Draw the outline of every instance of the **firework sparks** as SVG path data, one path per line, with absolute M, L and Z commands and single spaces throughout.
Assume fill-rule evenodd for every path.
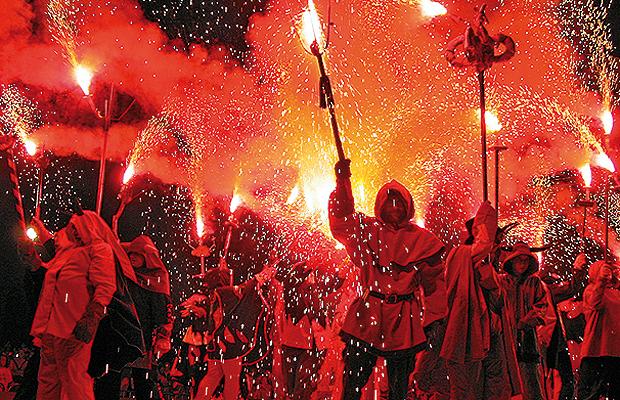
M 419 5 L 422 15 L 429 18 L 433 18 L 438 16 L 447 14 L 447 9 L 440 3 L 430 0 L 420 0 Z
M 79 65 L 77 57 L 77 40 L 79 29 L 77 22 L 78 18 L 78 3 L 74 0 L 50 0 L 48 4 L 47 11 L 49 29 L 53 39 L 63 47 L 65 57 L 74 68 Z
M 37 146 L 34 140 L 27 138 L 42 125 L 41 117 L 36 104 L 27 98 L 12 84 L 7 86 L 1 86 L 2 92 L 0 96 L 0 123 L 2 126 L 5 134 L 12 135 L 16 135 L 23 144 L 28 154 L 32 156 L 36 154 L 37 150 Z
M 600 118 L 602 122 L 604 130 L 606 135 L 610 135 L 613 129 L 614 122 L 612 113 L 608 110 L 607 110 L 602 113 Z
M 591 186 L 592 178 L 592 174 L 589 162 L 582 167 L 578 169 L 581 175 L 584 182 L 584 184 L 586 188 L 590 188 Z
M 308 0 L 308 6 L 301 16 L 298 27 L 298 32 L 304 46 L 307 51 L 312 53 L 311 47 L 315 44 L 320 53 L 325 49 L 325 39 L 321 25 L 320 18 L 316 10 L 313 0 Z
M 593 156 L 593 161 L 594 165 L 598 166 L 612 173 L 616 172 L 615 171 L 615 167 L 612 161 L 608 156 L 607 154 L 603 152 L 604 153 L 600 153 Z
M 74 76 L 78 84 L 82 90 L 85 96 L 90 96 L 90 87 L 93 76 L 93 72 L 85 66 L 81 65 L 77 65 L 74 69 Z

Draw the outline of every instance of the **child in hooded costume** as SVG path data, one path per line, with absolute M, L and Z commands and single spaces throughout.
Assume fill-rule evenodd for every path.
M 512 246 L 512 250 L 506 257 L 503 264 L 503 268 L 506 273 L 500 276 L 500 284 L 504 292 L 505 300 L 505 312 L 510 321 L 510 325 L 514 338 L 521 379 L 522 395 L 524 400 L 542 400 L 544 390 L 542 384 L 541 353 L 539 347 L 537 335 L 537 328 L 544 325 L 548 312 L 549 302 L 549 296 L 544 284 L 536 273 L 539 268 L 538 260 L 532 253 L 527 243 L 519 242 Z
M 617 266 L 613 266 L 602 261 L 597 261 L 591 265 L 589 274 L 590 278 L 589 283 L 585 290 L 583 298 L 586 321 L 586 326 L 582 350 L 582 361 L 580 367 L 580 376 L 578 384 L 578 400 L 598 399 L 603 396 L 608 399 L 620 399 L 620 271 Z
M 107 225 L 96 213 L 85 211 L 72 216 L 67 226 L 55 235 L 53 249 L 55 253 L 50 262 L 44 265 L 47 269 L 39 302 L 33 323 L 31 334 L 41 344 L 41 358 L 37 398 L 42 400 L 65 399 L 94 399 L 93 380 L 89 373 L 89 365 L 94 338 L 100 323 L 117 290 L 117 269 L 115 264 L 118 263 L 124 276 L 135 279 L 129 260 Z
M 441 357 L 446 360 L 450 390 L 450 399 L 457 400 L 492 399 L 508 399 L 520 391 L 517 365 L 514 353 L 513 341 L 505 339 L 510 337 L 510 332 L 504 329 L 505 323 L 503 316 L 503 296 L 493 264 L 491 256 L 497 254 L 494 250 L 499 244 L 501 233 L 497 225 L 497 214 L 488 201 L 484 203 L 480 207 L 474 219 L 467 222 L 469 238 L 464 243 L 451 251 L 446 260 L 445 267 L 445 276 L 448 298 L 448 314 L 446 318 L 446 331 L 441 351 Z
M 413 293 L 419 285 L 419 275 L 428 266 L 440 264 L 444 246 L 432 233 L 410 222 L 414 214 L 413 200 L 408 190 L 396 181 L 392 181 L 383 186 L 377 194 L 374 218 L 355 211 L 350 178 L 350 159 L 336 163 L 336 189 L 331 196 L 329 206 L 330 227 L 334 238 L 344 245 L 353 262 L 359 269 L 363 295 L 354 301 L 348 311 L 341 333 L 345 346 L 343 357 L 345 367 L 342 399 L 351 400 L 359 399 L 376 363 L 377 357 L 384 357 L 387 362 L 389 386 L 389 399 L 394 400 L 406 398 L 409 375 L 413 369 L 415 354 L 425 347 L 425 337 L 420 316 L 421 311 Z
M 221 380 L 224 379 L 223 400 L 236 400 L 240 392 L 240 376 L 244 358 L 253 352 L 257 346 L 261 346 L 266 338 L 266 326 L 262 323 L 270 311 L 260 289 L 262 285 L 270 280 L 276 272 L 273 268 L 267 267 L 253 278 L 238 286 L 228 286 L 229 269 L 220 267 L 207 273 L 205 277 L 208 292 L 193 296 L 181 305 L 184 309 L 182 316 L 196 315 L 197 319 L 186 335 L 184 341 L 197 345 L 205 345 L 207 369 L 206 375 L 199 382 L 194 400 L 208 400 L 214 397 Z
M 169 275 L 152 240 L 147 236 L 141 235 L 129 243 L 121 243 L 127 254 L 136 276 L 137 282 L 128 281 L 128 288 L 137 311 L 145 343 L 146 354 L 129 365 L 135 394 L 137 400 L 159 399 L 160 395 L 156 386 L 157 376 L 157 370 L 153 368 L 152 363 L 153 357 L 158 358 L 170 349 L 170 338 L 173 321 L 171 308 Z M 121 372 L 112 371 L 99 379 L 96 385 L 96 393 L 98 398 L 111 400 L 119 398 L 121 386 Z

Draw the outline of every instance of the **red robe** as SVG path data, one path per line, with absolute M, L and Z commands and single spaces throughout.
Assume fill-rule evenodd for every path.
M 338 179 L 336 191 L 332 195 L 330 203 L 330 225 L 333 236 L 346 247 L 347 251 L 353 262 L 360 269 L 360 281 L 364 294 L 353 302 L 349 309 L 342 328 L 342 332 L 367 343 L 377 350 L 384 352 L 413 349 L 425 343 L 425 337 L 422 327 L 420 306 L 414 299 L 402 301 L 391 304 L 381 299 L 367 294 L 372 291 L 387 295 L 406 295 L 414 292 L 419 284 L 419 273 L 428 265 L 436 266 L 444 246 L 432 233 L 409 222 L 414 212 L 412 196 L 402 185 L 395 181 L 386 184 L 378 193 L 375 208 L 375 214 L 380 216 L 380 211 L 387 198 L 388 190 L 396 190 L 406 202 L 407 219 L 396 229 L 391 228 L 380 219 L 355 212 L 349 179 Z

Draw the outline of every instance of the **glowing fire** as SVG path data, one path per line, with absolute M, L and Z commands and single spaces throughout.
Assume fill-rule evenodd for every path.
M 26 233 L 27 237 L 32 241 L 35 241 L 38 237 L 38 235 L 35 229 L 31 227 L 29 227 L 28 229 L 27 227 Z
M 81 88 L 86 96 L 90 95 L 90 87 L 93 76 L 93 73 L 87 68 L 81 65 L 77 65 L 74 71 L 74 75 L 76 80 L 78 84 Z
M 202 238 L 205 232 L 205 226 L 204 221 L 202 215 L 202 211 L 199 207 L 196 210 L 196 230 L 198 237 Z
M 441 4 L 437 2 L 430 0 L 421 0 L 419 4 L 420 9 L 423 16 L 426 17 L 431 18 L 447 14 L 447 9 Z
M 416 223 L 419 227 L 424 228 L 425 228 L 425 223 L 424 219 L 420 217 L 421 218 L 417 218 Z
M 135 173 L 135 169 L 133 165 L 133 164 L 130 163 L 124 173 L 123 178 L 123 184 L 126 184 L 131 180 Z
M 599 153 L 594 156 L 593 159 L 594 164 L 609 171 L 613 173 L 615 172 L 615 167 L 611 159 L 604 153 Z
M 589 162 L 583 166 L 584 167 L 579 168 L 580 173 L 584 181 L 585 185 L 587 188 L 591 187 L 592 175 L 590 166 Z
M 230 212 L 233 213 L 237 210 L 237 209 L 243 202 L 242 198 L 236 193 L 233 196 L 232 200 L 231 198 L 230 208 Z
M 325 216 L 325 220 L 327 221 L 327 215 L 329 196 L 334 189 L 335 185 L 331 177 L 320 176 L 316 176 L 306 180 L 304 184 L 303 191 L 307 211 L 311 213 L 318 213 Z
M 312 45 L 315 41 L 318 46 L 319 51 L 323 50 L 325 46 L 325 40 L 321 26 L 321 22 L 315 7 L 313 0 L 308 0 L 308 6 L 302 15 L 298 30 L 305 49 L 311 52 Z
M 503 126 L 502 125 L 499 121 L 498 117 L 493 113 L 491 111 L 485 110 L 485 117 L 486 127 L 488 132 L 496 132 L 501 130 Z M 476 115 L 479 120 L 480 118 L 480 113 L 481 115 L 480 109 L 476 110 Z
M 25 139 L 24 142 L 24 147 L 27 153 L 31 156 L 32 156 L 36 155 L 37 151 L 37 145 L 33 141 L 29 139 Z
M 614 122 L 612 113 L 608 110 L 607 110 L 602 113 L 602 114 L 600 118 L 602 122 L 604 130 L 606 135 L 610 135 L 612 131 Z
M 299 186 L 296 185 L 292 190 L 286 202 L 287 205 L 291 205 L 292 204 L 296 201 L 299 196 L 300 193 Z

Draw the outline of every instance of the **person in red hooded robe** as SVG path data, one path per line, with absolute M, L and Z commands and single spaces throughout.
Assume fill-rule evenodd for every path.
M 506 273 L 500 276 L 500 282 L 505 298 L 505 307 L 504 312 L 511 321 L 509 325 L 514 338 L 521 379 L 522 396 L 524 400 L 542 400 L 544 390 L 542 386 L 542 371 L 541 366 L 542 356 L 537 333 L 538 328 L 543 326 L 549 316 L 553 317 L 553 313 L 549 309 L 550 299 L 547 289 L 538 274 L 539 264 L 538 259 L 532 253 L 528 245 L 523 242 L 516 242 L 503 262 L 503 268 Z
M 620 399 L 620 270 L 617 265 L 611 265 L 599 260 L 591 265 L 589 272 L 590 278 L 589 283 L 584 292 L 583 298 L 586 323 L 585 333 L 581 353 L 582 357 L 578 387 L 577 400 L 599 399 L 602 395 L 609 399 Z
M 494 257 L 503 235 L 497 224 L 497 213 L 488 202 L 483 202 L 474 218 L 466 223 L 469 236 L 465 243 L 450 251 L 445 264 L 445 275 L 448 297 L 448 314 L 446 320 L 446 332 L 440 355 L 446 360 L 449 378 L 450 400 L 509 399 L 511 395 L 519 393 L 519 379 L 512 341 L 504 338 L 511 333 L 503 329 L 505 324 L 500 314 L 503 307 L 503 295 L 498 283 L 498 278 L 493 266 Z
M 386 184 L 378 192 L 375 205 L 375 218 L 356 212 L 351 187 L 350 159 L 336 163 L 336 189 L 330 197 L 329 210 L 330 226 L 333 237 L 344 245 L 354 264 L 358 267 L 363 294 L 351 304 L 342 327 L 341 336 L 346 345 L 344 350 L 343 399 L 350 400 L 359 399 L 376 363 L 377 357 L 384 357 L 387 362 L 390 400 L 405 399 L 409 376 L 413 370 L 415 354 L 425 348 L 426 339 L 422 325 L 420 308 L 414 294 L 419 285 L 420 275 L 427 268 L 435 268 L 440 264 L 444 246 L 436 236 L 411 222 L 414 215 L 414 206 L 412 196 L 404 186 L 394 180 Z
M 54 241 L 55 256 L 44 266 L 47 270 L 37 309 L 30 333 L 41 346 L 41 358 L 37 398 L 43 400 L 64 399 L 94 399 L 93 380 L 88 372 L 93 340 L 99 324 L 117 289 L 115 261 L 121 263 L 121 268 L 135 278 L 129 262 L 120 245 L 109 232 L 109 228 L 96 213 L 85 211 L 72 216 L 67 226 L 56 234 Z

